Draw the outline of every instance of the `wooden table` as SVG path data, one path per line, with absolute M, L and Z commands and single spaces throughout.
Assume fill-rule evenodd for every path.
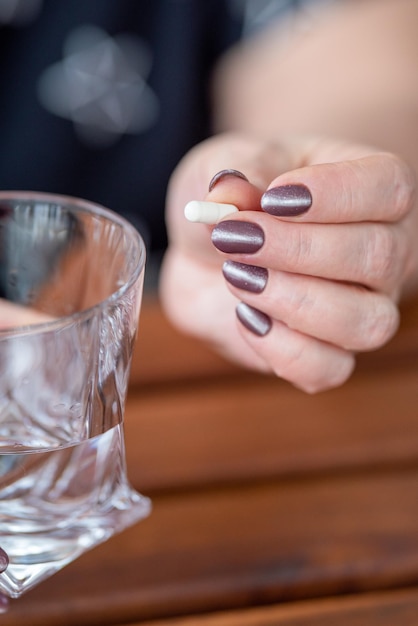
M 199 343 L 179 336 L 166 322 L 156 301 L 148 296 L 143 309 L 126 412 L 126 437 L 129 474 L 133 485 L 154 501 L 151 517 L 96 548 L 12 604 L 9 612 L 0 617 L 1 626 L 97 625 L 208 626 L 416 626 L 418 622 L 418 302 L 405 307 L 401 332 L 384 350 L 361 357 L 355 376 L 342 388 L 310 397 L 281 381 L 244 372 L 222 361 Z

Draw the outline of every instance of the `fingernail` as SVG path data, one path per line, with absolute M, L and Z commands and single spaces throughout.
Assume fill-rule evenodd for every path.
M 270 331 L 272 324 L 270 317 L 258 310 L 240 301 L 236 308 L 236 314 L 240 322 L 251 332 L 258 336 L 265 336 Z
M 267 283 L 268 277 L 268 272 L 266 268 L 239 263 L 231 261 L 226 261 L 223 266 L 223 274 L 226 280 L 231 284 L 240 289 L 254 293 L 261 293 L 264 289 Z
M 270 214 L 277 216 L 297 216 L 303 214 L 311 207 L 312 201 L 311 193 L 307 187 L 299 184 L 287 185 L 272 188 L 265 192 L 261 199 L 261 206 L 263 210 Z
M 237 177 L 242 179 L 248 181 L 247 177 L 241 172 L 237 170 L 233 169 L 224 169 L 215 174 L 211 180 L 209 184 L 209 193 L 213 189 L 218 182 L 228 176 Z
M 225 220 L 218 224 L 212 231 L 212 242 L 217 249 L 223 252 L 228 253 L 249 254 L 257 252 L 264 245 L 264 231 L 255 223 L 232 220 Z
M 0 573 L 4 571 L 7 567 L 9 563 L 9 559 L 7 554 L 1 547 L 0 549 Z

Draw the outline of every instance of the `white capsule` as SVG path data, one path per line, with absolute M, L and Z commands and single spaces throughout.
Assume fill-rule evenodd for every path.
M 184 211 L 185 216 L 189 221 L 210 224 L 215 224 L 221 220 L 225 216 L 238 212 L 238 208 L 234 205 L 211 202 L 206 202 L 193 200 L 186 205 Z

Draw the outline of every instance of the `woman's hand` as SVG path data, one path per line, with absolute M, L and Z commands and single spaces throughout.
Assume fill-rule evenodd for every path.
M 355 353 L 379 348 L 395 334 L 399 321 L 397 304 L 402 294 L 418 285 L 418 223 L 412 171 L 397 157 L 366 147 L 315 139 L 299 140 L 277 145 L 233 135 L 221 135 L 198 146 L 182 161 L 172 178 L 168 197 L 167 216 L 170 244 L 163 267 L 161 286 L 162 299 L 169 317 L 184 331 L 210 341 L 227 356 L 248 367 L 272 372 L 310 393 L 337 386 L 347 380 L 354 368 Z M 223 219 L 214 227 L 186 222 L 183 214 L 184 204 L 193 199 L 235 204 L 241 211 Z M 216 173 L 209 192 L 206 185 Z

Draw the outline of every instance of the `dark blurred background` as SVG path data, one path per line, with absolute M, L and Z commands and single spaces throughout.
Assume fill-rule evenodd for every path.
M 241 29 L 238 13 L 231 11 L 229 2 L 220 0 L 26 0 L 0 0 L 0 188 L 48 191 L 82 197 L 101 204 L 127 217 L 143 234 L 149 253 L 149 277 L 151 281 L 166 245 L 164 222 L 164 203 L 168 179 L 175 166 L 188 149 L 211 133 L 209 85 L 211 72 L 219 56 L 240 37 Z

